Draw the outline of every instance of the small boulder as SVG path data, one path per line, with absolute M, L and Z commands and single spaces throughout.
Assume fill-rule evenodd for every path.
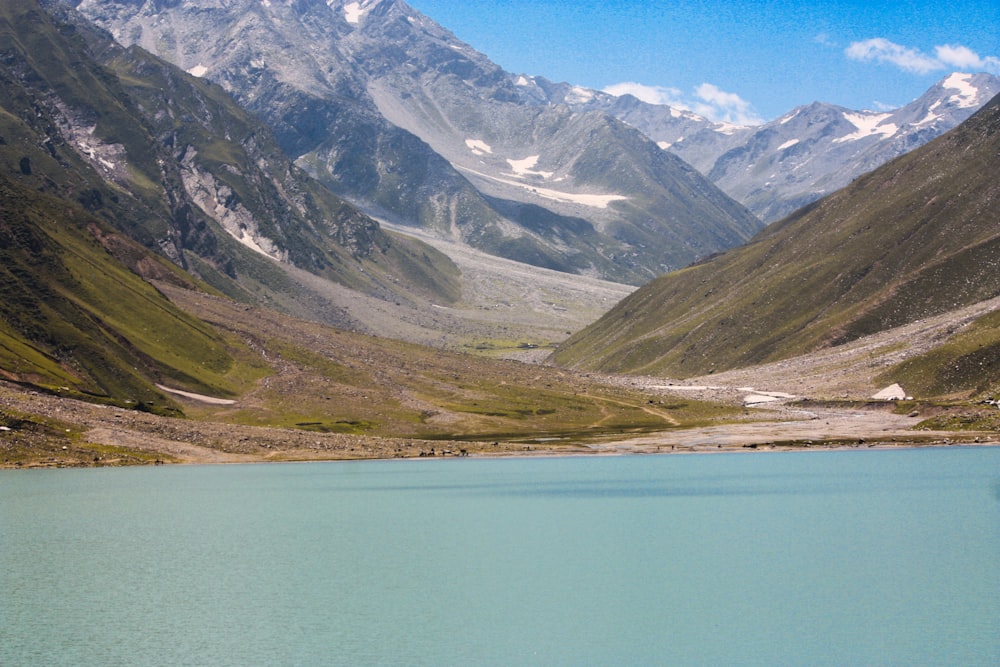
M 887 401 L 900 400 L 904 400 L 907 398 L 906 393 L 898 383 L 894 383 L 875 394 L 871 398 L 875 400 L 883 400 Z

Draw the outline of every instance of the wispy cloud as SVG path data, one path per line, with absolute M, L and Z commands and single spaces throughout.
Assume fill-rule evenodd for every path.
M 814 42 L 820 44 L 824 46 L 833 47 L 837 47 L 838 45 L 834 40 L 828 33 L 824 32 L 820 32 L 814 36 Z
M 984 71 L 1000 75 L 1000 58 L 993 56 L 981 56 L 967 47 L 960 45 L 941 45 L 935 47 L 935 55 L 930 55 L 916 48 L 900 45 L 883 38 L 874 38 L 850 44 L 845 51 L 845 55 L 852 60 L 893 64 L 905 71 L 922 74 L 949 69 Z
M 624 82 L 608 86 L 602 91 L 616 96 L 631 95 L 644 102 L 651 104 L 678 106 L 683 93 L 678 89 L 659 86 L 651 86 L 635 82 Z
M 849 59 L 861 61 L 872 61 L 892 64 L 906 71 L 923 74 L 942 69 L 942 63 L 938 60 L 921 52 L 917 49 L 901 46 L 883 38 L 874 38 L 850 44 L 845 52 Z
M 753 108 L 752 104 L 735 93 L 727 92 L 710 83 L 704 83 L 696 87 L 689 95 L 674 87 L 652 86 L 634 82 L 624 82 L 605 87 L 604 92 L 618 96 L 629 94 L 647 103 L 661 105 L 667 105 L 677 109 L 690 111 L 716 122 L 725 122 L 743 125 L 756 125 L 764 122 Z

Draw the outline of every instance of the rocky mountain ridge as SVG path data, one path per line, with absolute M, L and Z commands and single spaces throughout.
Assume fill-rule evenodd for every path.
M 882 111 L 852 110 L 820 101 L 797 108 L 765 124 L 750 127 L 714 122 L 692 113 L 667 106 L 645 103 L 630 95 L 617 96 L 565 84 L 554 84 L 536 76 L 516 78 L 538 103 L 567 105 L 577 110 L 602 110 L 639 129 L 666 150 L 685 160 L 767 223 L 773 222 L 818 199 L 847 185 L 855 178 L 919 146 L 960 124 L 1000 92 L 1000 77 L 987 74 L 950 73 L 917 99 L 897 109 Z
M 492 253 L 545 267 L 637 283 L 743 241 L 760 228 L 760 222 L 687 165 L 659 149 L 644 135 L 602 112 L 579 113 L 564 107 L 530 105 L 509 75 L 429 19 L 397 0 L 357 2 L 307 0 L 298 2 L 244 0 L 228 3 L 91 0 L 75 3 L 81 12 L 108 30 L 123 44 L 137 44 L 189 71 L 219 83 L 272 127 L 284 150 L 332 190 L 377 216 L 399 224 L 419 227 Z

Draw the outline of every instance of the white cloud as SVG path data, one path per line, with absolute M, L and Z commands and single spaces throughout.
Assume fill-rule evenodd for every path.
M 606 87 L 603 92 L 616 96 L 631 95 L 644 102 L 651 104 L 675 106 L 680 106 L 679 101 L 682 97 L 681 91 L 677 89 L 658 86 L 651 86 L 635 82 L 623 82 Z
M 724 91 L 712 84 L 704 83 L 696 88 L 696 96 L 702 101 L 695 106 L 694 111 L 713 120 L 733 123 L 743 125 L 754 125 L 762 123 L 763 119 L 753 110 L 752 105 L 737 94 Z
M 755 112 L 751 103 L 743 99 L 737 94 L 724 91 L 713 84 L 705 83 L 697 86 L 689 96 L 677 88 L 647 85 L 634 82 L 623 82 L 606 87 L 603 92 L 618 96 L 629 94 L 649 104 L 665 105 L 695 113 L 716 122 L 724 122 L 742 125 L 760 125 L 764 120 Z
M 931 56 L 918 49 L 897 44 L 883 38 L 874 38 L 850 44 L 845 51 L 845 55 L 852 60 L 869 61 L 892 64 L 906 71 L 920 74 L 949 69 L 984 71 L 1000 74 L 1000 58 L 993 56 L 982 57 L 967 47 L 960 45 L 941 45 L 935 47 L 935 55 Z
M 991 56 L 981 57 L 970 49 L 960 45 L 943 45 L 935 47 L 936 57 L 945 65 L 964 70 L 977 70 L 990 72 L 995 74 L 1000 73 L 1000 58 Z
M 845 52 L 848 58 L 861 61 L 868 61 L 887 62 L 895 65 L 906 71 L 925 74 L 935 70 L 941 69 L 941 62 L 923 53 L 917 49 L 901 46 L 883 38 L 875 38 L 857 42 L 855 42 L 848 46 Z

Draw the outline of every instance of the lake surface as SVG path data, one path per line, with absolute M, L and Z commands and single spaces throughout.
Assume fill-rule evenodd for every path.
M 486 460 L 471 459 L 76 470 L 0 471 L 0 665 L 1000 665 L 1000 448 L 911 450 Z

